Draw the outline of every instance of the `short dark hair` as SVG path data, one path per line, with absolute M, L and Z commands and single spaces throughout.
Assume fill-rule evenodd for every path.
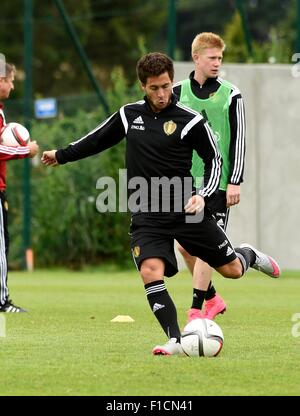
M 166 55 L 158 52 L 153 53 L 149 53 L 143 56 L 138 62 L 136 68 L 138 78 L 142 84 L 146 84 L 148 77 L 159 76 L 167 71 L 172 82 L 174 78 L 174 68 L 172 60 Z

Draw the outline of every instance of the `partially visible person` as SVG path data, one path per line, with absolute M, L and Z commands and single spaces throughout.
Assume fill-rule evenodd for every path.
M 240 185 L 243 181 L 243 176 L 245 156 L 245 123 L 244 104 L 239 88 L 219 77 L 219 72 L 222 62 L 225 44 L 222 38 L 216 34 L 209 32 L 204 32 L 197 35 L 192 42 L 191 52 L 195 67 L 188 78 L 174 85 L 174 92 L 182 103 L 199 112 L 206 118 L 215 134 L 223 163 L 219 190 L 206 200 L 206 205 L 214 216 L 219 226 L 226 232 L 229 214 L 229 208 L 239 203 L 241 192 Z M 202 317 L 210 319 L 214 319 L 217 314 L 224 313 L 226 309 L 226 302 L 218 295 L 212 282 L 212 268 L 206 263 L 189 254 L 180 244 L 178 248 L 193 276 L 193 296 L 191 308 L 188 312 L 188 321 Z M 204 170 L 204 162 L 195 151 L 193 155 L 192 174 L 196 182 L 196 187 L 201 187 Z M 202 274 L 210 281 L 205 298 L 204 311 L 201 313 L 199 291 L 199 279 Z
M 26 146 L 19 146 L 15 147 L 9 146 L 5 146 L 0 143 L 0 312 L 9 313 L 13 313 L 26 312 L 26 310 L 14 304 L 10 298 L 7 279 L 8 279 L 8 271 L 7 260 L 9 248 L 8 215 L 8 204 L 5 191 L 6 191 L 6 162 L 16 159 L 22 159 L 28 157 L 34 157 L 38 152 L 39 148 L 36 142 L 32 141 Z M 14 65 L 6 63 L 2 66 L 5 68 L 5 74 L 1 74 L 0 79 L 0 132 L 6 124 L 4 113 L 4 106 L 2 102 L 9 98 L 11 90 L 14 89 L 14 79 L 16 70 Z
M 234 249 L 224 232 L 205 208 L 205 198 L 210 196 L 218 187 L 221 171 L 221 160 L 212 131 L 204 118 L 199 113 L 180 104 L 172 92 L 172 84 L 174 73 L 173 61 L 167 56 L 160 53 L 151 53 L 142 57 L 137 64 L 137 72 L 140 83 L 145 95 L 143 100 L 123 106 L 92 131 L 63 149 L 43 151 L 42 162 L 47 166 L 56 166 L 76 161 L 101 152 L 115 145 L 126 137 L 126 162 L 128 182 L 129 201 L 136 191 L 141 191 L 137 200 L 144 200 L 135 205 L 129 204 L 132 209 L 131 240 L 132 256 L 141 276 L 150 308 L 168 338 L 167 344 L 155 346 L 152 351 L 154 355 L 181 355 L 183 351 L 181 345 L 181 332 L 178 324 L 176 307 L 165 285 L 164 276 L 172 277 L 178 271 L 174 248 L 175 239 L 192 255 L 200 257 L 225 277 L 234 279 L 239 278 L 251 267 L 260 270 L 269 276 L 276 278 L 280 275 L 279 266 L 273 258 L 246 244 L 242 247 Z M 193 148 L 204 161 L 204 187 L 195 195 L 191 196 L 190 191 L 185 195 L 185 182 L 192 183 L 192 177 L 190 172 Z M 165 192 L 157 185 L 162 178 L 180 185 Z M 203 302 L 207 287 L 207 281 L 201 282 Z M 133 189 L 133 183 L 137 179 L 137 189 Z M 164 209 L 164 202 L 169 202 L 168 207 Z

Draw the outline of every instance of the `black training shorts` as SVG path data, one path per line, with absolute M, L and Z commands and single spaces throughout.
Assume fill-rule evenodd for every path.
M 165 264 L 165 276 L 171 277 L 178 272 L 176 257 L 174 251 L 174 240 L 177 240 L 179 244 L 183 246 L 186 251 L 192 255 L 200 258 L 214 268 L 227 264 L 236 258 L 235 252 L 226 234 L 206 209 L 206 214 L 201 222 L 186 222 L 186 215 L 181 213 L 145 213 L 137 214 L 132 217 L 131 230 L 131 246 L 133 258 L 138 269 L 140 269 L 141 263 L 148 258 L 160 258 L 164 260 Z
M 211 197 L 206 200 L 206 207 L 209 209 L 211 213 L 215 218 L 219 226 L 225 231 L 226 231 L 229 215 L 229 208 L 227 208 L 226 203 L 226 191 L 218 190 L 218 191 L 214 193 Z

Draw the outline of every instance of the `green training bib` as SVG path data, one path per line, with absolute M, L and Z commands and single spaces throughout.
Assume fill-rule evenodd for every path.
M 194 110 L 201 113 L 208 122 L 215 135 L 219 150 L 223 160 L 221 177 L 219 187 L 222 190 L 226 190 L 228 184 L 230 164 L 229 158 L 230 140 L 229 105 L 230 96 L 233 86 L 228 81 L 223 81 L 218 90 L 207 99 L 199 99 L 192 92 L 190 79 L 187 79 L 182 82 L 181 87 L 180 102 Z M 194 150 L 193 155 L 191 173 L 194 178 L 196 188 L 200 188 L 203 180 L 204 170 L 204 165 L 203 161 L 198 155 Z

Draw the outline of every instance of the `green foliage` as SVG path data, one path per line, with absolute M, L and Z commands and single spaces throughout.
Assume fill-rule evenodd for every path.
M 167 3 L 160 0 L 126 0 L 115 0 L 111 1 L 103 0 L 64 0 L 63 3 L 80 41 L 93 68 L 94 73 L 101 86 L 105 89 L 110 85 L 110 76 L 112 69 L 116 66 L 121 66 L 126 72 L 126 76 L 130 83 L 134 83 L 135 77 L 135 65 L 140 56 L 140 48 L 141 42 L 147 45 L 152 45 L 155 38 L 165 24 L 167 12 Z M 59 96 L 63 94 L 86 91 L 91 85 L 86 72 L 54 1 L 50 0 L 32 2 L 34 6 L 33 64 L 34 92 L 35 96 Z M 0 52 L 5 54 L 9 62 L 14 62 L 19 70 L 16 92 L 15 97 L 21 97 L 23 90 L 23 78 L 24 34 L 23 25 L 24 1 L 17 6 L 15 1 L 1 3 L 0 30 Z
M 130 261 L 129 250 L 129 214 L 123 213 L 99 213 L 96 208 L 97 197 L 101 191 L 96 189 L 97 178 L 108 176 L 118 180 L 118 169 L 124 168 L 125 140 L 101 154 L 80 161 L 55 168 L 47 168 L 41 164 L 31 169 L 32 232 L 32 246 L 35 252 L 36 264 L 40 266 L 65 265 L 72 267 L 78 267 L 88 264 L 95 264 L 111 260 L 123 264 Z M 34 121 L 32 131 L 32 138 L 36 139 L 40 145 L 41 151 L 46 150 L 66 147 L 68 143 L 81 137 L 94 128 L 106 118 L 102 109 L 98 109 L 91 113 L 80 111 L 74 116 L 62 116 L 58 119 L 53 121 Z M 8 188 L 10 204 L 12 208 L 10 229 L 11 235 L 11 266 L 20 267 L 22 248 L 22 179 L 23 161 L 13 161 L 8 163 L 9 167 Z M 128 91 L 122 70 L 118 69 L 113 72 L 112 76 L 114 87 L 108 94 L 108 100 L 112 111 L 116 111 L 123 104 L 140 99 L 141 95 L 137 93 L 137 87 Z
M 288 9 L 285 19 L 277 23 L 278 18 L 277 14 L 273 12 L 274 20 L 273 25 L 270 19 L 265 20 L 264 33 L 263 30 L 263 22 L 261 22 L 261 15 L 258 15 L 258 10 L 248 10 L 248 15 L 250 35 L 250 39 L 252 47 L 252 57 L 248 52 L 242 20 L 238 11 L 235 12 L 230 22 L 225 25 L 223 36 L 226 44 L 225 57 L 225 62 L 234 62 L 261 63 L 265 62 L 272 63 L 286 63 L 290 62 L 292 53 L 292 45 L 295 40 L 295 34 L 296 20 L 293 11 L 296 7 Z M 255 26 L 253 20 L 256 15 L 258 20 Z M 295 29 L 291 30 L 286 29 L 291 27 Z M 295 5 L 295 1 L 293 0 L 293 4 Z
M 91 64 L 97 80 L 104 90 L 111 85 L 110 75 L 113 67 L 123 67 L 130 85 L 134 84 L 136 62 L 146 49 L 166 52 L 168 48 L 168 1 L 154 0 L 80 0 L 64 0 L 64 4 L 81 43 Z M 33 89 L 35 97 L 48 96 L 59 96 L 76 92 L 78 94 L 91 90 L 90 82 L 69 35 L 66 30 L 62 19 L 53 0 L 34 1 L 33 75 L 34 81 Z M 296 0 L 253 0 L 244 2 L 246 15 L 253 46 L 253 55 L 252 62 L 267 62 L 270 57 L 275 58 L 276 62 L 290 62 L 295 46 L 297 34 L 296 11 Z M 236 20 L 235 12 L 237 2 L 233 0 L 181 0 L 176 2 L 177 7 L 176 30 L 176 59 L 190 60 L 190 49 L 191 43 L 196 34 L 205 31 L 212 31 L 220 34 L 237 31 L 237 44 L 233 43 L 234 50 L 227 49 L 228 61 L 235 62 L 250 62 L 241 41 L 240 27 L 227 29 L 228 25 L 233 25 Z M 23 26 L 24 2 L 4 1 L 1 5 L 0 28 L 0 52 L 6 54 L 7 60 L 16 63 L 18 70 L 15 97 L 23 97 L 23 79 L 24 31 Z
M 203 0 L 181 0 L 177 2 L 177 33 L 176 37 L 178 53 L 177 54 L 179 59 L 189 61 L 191 58 L 191 44 L 195 36 L 199 33 L 207 31 L 209 32 L 222 33 L 224 29 L 225 24 L 231 19 L 234 12 L 234 3 L 230 0 Z
M 264 38 L 259 38 L 251 37 L 252 53 L 250 57 L 247 47 L 244 30 L 240 14 L 236 11 L 234 14 L 232 19 L 225 27 L 223 36 L 226 44 L 225 57 L 225 62 L 235 62 L 260 63 L 264 62 L 273 63 L 288 63 L 291 59 L 291 47 L 294 37 L 289 35 L 287 39 L 286 32 L 287 24 L 292 20 L 288 15 L 287 19 L 276 26 L 270 26 L 269 31 Z
M 239 13 L 235 12 L 233 17 L 231 21 L 225 28 L 224 36 L 224 40 L 226 44 L 226 49 L 225 54 L 226 58 L 226 62 L 246 62 L 248 55 L 243 28 L 242 21 Z
M 268 41 L 270 30 L 281 25 L 291 11 L 294 15 L 296 11 L 296 0 L 263 0 L 265 1 L 253 0 L 247 1 L 243 0 L 244 4 L 250 31 L 254 41 L 262 42 L 263 41 Z
M 260 62 L 277 63 L 288 63 L 291 56 L 287 47 L 287 45 L 284 41 L 282 34 L 282 30 L 279 28 L 271 28 L 268 40 L 264 42 L 253 42 L 253 62 L 262 63 Z
M 297 13 L 296 11 L 299 6 L 299 1 L 291 0 L 291 5 L 288 10 L 286 18 L 281 21 L 277 29 L 278 33 L 278 37 L 280 40 L 280 46 L 285 58 L 277 62 L 291 63 L 291 58 L 294 53 L 300 50 L 296 50 L 297 46 L 297 29 L 297 25 L 299 25 L 297 18 L 300 14 L 300 9 Z M 300 30 L 298 27 L 298 31 Z

